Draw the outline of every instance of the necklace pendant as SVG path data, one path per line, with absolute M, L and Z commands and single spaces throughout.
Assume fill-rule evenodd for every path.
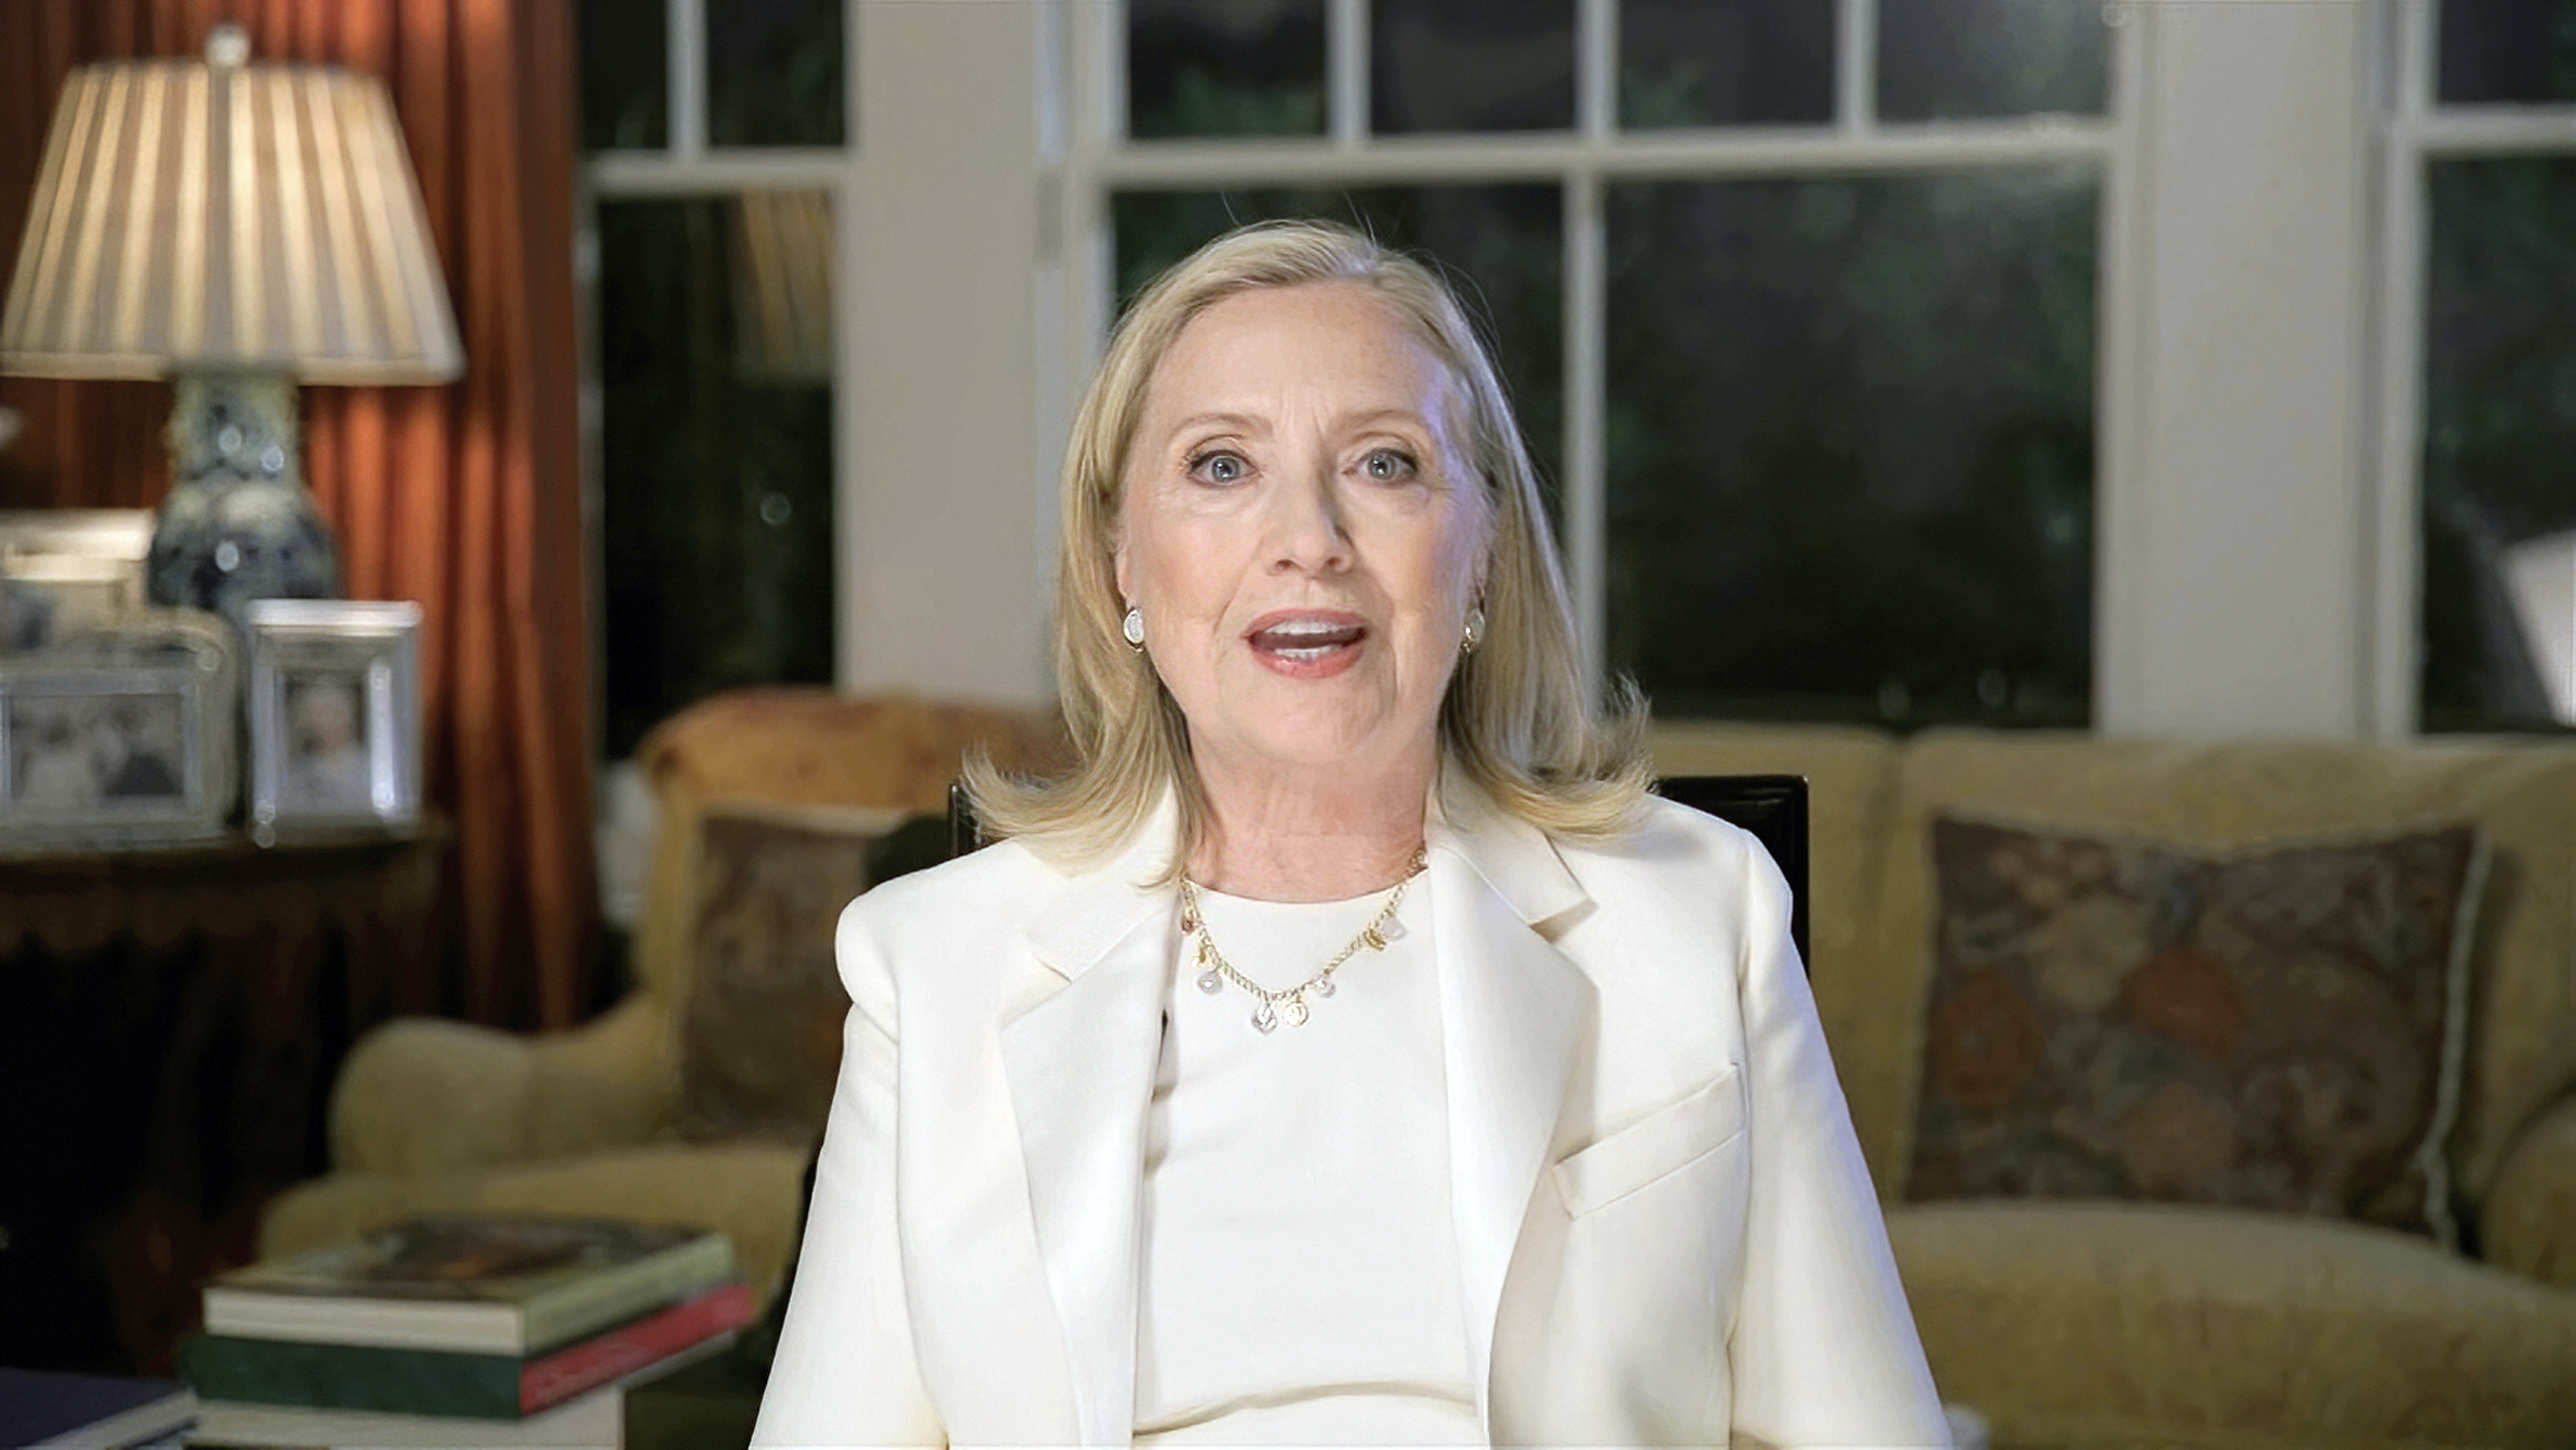
M 1258 1006 L 1250 1018 L 1251 1024 L 1262 1033 L 1266 1035 L 1274 1031 L 1278 1024 L 1278 1018 L 1270 1003 L 1265 1001 Z
M 1309 1021 L 1309 1010 L 1302 993 L 1288 998 L 1285 1005 L 1285 1017 L 1291 1027 L 1302 1027 Z
M 1331 998 L 1336 990 L 1331 976 L 1327 975 L 1314 980 L 1304 991 L 1322 998 Z
M 1401 939 L 1407 933 L 1400 919 L 1390 916 L 1386 921 L 1374 928 L 1371 934 L 1377 939 L 1377 948 L 1381 950 L 1385 943 Z
M 1196 979 L 1196 984 L 1203 993 L 1214 995 L 1222 990 L 1223 982 L 1220 974 L 1212 968 L 1201 973 Z

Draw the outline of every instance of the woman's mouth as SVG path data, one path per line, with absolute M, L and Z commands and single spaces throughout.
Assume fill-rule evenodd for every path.
M 1244 637 L 1259 661 L 1282 673 L 1304 678 L 1318 678 L 1335 674 L 1355 662 L 1370 631 L 1361 617 L 1337 611 L 1282 611 L 1258 619 Z

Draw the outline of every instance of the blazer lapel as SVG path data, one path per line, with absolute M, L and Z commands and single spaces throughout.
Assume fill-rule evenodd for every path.
M 1595 1006 L 1591 981 L 1535 928 L 1588 903 L 1588 898 L 1538 830 L 1469 801 L 1431 821 L 1429 864 L 1432 882 L 1449 1122 L 1452 1206 L 1480 1413 L 1490 1430 L 1490 1377 L 1496 1322 L 1510 1260 L 1561 1111 L 1579 1041 Z
M 1139 845 L 1108 868 L 1077 877 L 1032 916 L 1031 946 L 1040 964 L 1066 980 L 1060 988 L 1002 1028 L 1001 1046 L 1027 1177 L 1038 1246 L 1066 1341 L 1082 1445 L 1124 1445 L 1132 1439 L 1138 1224 L 1144 1133 L 1160 1048 L 1163 998 L 1172 950 L 1172 905 L 1167 892 L 1146 886 L 1168 861 L 1172 823 L 1167 810 L 1138 834 Z
M 1125 1444 L 1132 1439 L 1138 1236 L 1144 1134 L 1159 1054 L 1175 927 L 1170 893 L 1148 885 L 1168 863 L 1174 823 L 1167 805 L 1111 867 L 1076 877 L 1032 915 L 1031 950 L 1064 985 L 1003 1027 L 1000 1045 L 1019 1133 L 1037 1239 L 1069 1354 L 1082 1445 Z M 1480 1413 L 1488 1418 L 1493 1340 L 1508 1265 L 1562 1108 L 1578 1043 L 1594 1007 L 1590 980 L 1538 930 L 1589 901 L 1541 833 L 1464 795 L 1432 816 L 1427 832 L 1449 1121 L 1452 1204 Z

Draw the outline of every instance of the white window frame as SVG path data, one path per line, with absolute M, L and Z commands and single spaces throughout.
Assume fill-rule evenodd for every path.
M 2426 293 L 2430 218 L 2425 180 L 2437 161 L 2478 156 L 2576 154 L 2576 103 L 2459 105 L 2440 104 L 2437 0 L 2396 0 L 2388 14 L 2381 96 L 2385 116 L 2379 178 L 2381 251 L 2377 276 L 2378 348 L 2375 567 L 2383 585 L 2376 594 L 2376 708 L 2390 736 L 2412 736 L 2420 726 L 2421 532 Z
M 1604 188 L 1612 182 L 1652 178 L 1729 179 L 1869 172 L 1922 172 L 2014 163 L 2082 162 L 2098 168 L 2108 219 L 2123 167 L 2125 25 L 2111 29 L 2111 84 L 2103 117 L 2042 116 L 1975 122 L 1884 123 L 1875 116 L 1877 0 L 1836 0 L 1835 115 L 1827 125 L 1622 131 L 1616 123 L 1618 16 L 1615 0 L 1575 0 L 1575 127 L 1567 132 L 1378 137 L 1368 134 L 1368 0 L 1326 0 L 1327 126 L 1322 138 L 1131 141 L 1125 134 L 1126 7 L 1123 3 L 1076 6 L 1074 106 L 1062 161 L 1059 227 L 1078 242 L 1079 315 L 1069 333 L 1063 375 L 1081 377 L 1105 340 L 1114 293 L 1108 198 L 1128 188 L 1348 187 L 1524 182 L 1559 186 L 1563 200 L 1565 457 L 1541 461 L 1562 479 L 1568 577 L 1585 657 L 1598 672 L 1606 641 L 1605 377 L 1606 294 Z M 2113 295 L 2119 252 L 2105 245 L 2096 295 Z
M 577 287 L 584 315 L 580 419 L 585 550 L 595 643 L 615 625 L 596 604 L 604 598 L 604 403 L 595 313 L 599 270 L 597 208 L 601 201 L 726 199 L 754 192 L 792 190 L 828 193 L 837 237 L 859 184 L 854 129 L 845 121 L 844 143 L 837 147 L 711 147 L 707 135 L 707 54 L 704 0 L 666 0 L 666 144 L 659 148 L 618 148 L 585 155 L 579 173 L 575 206 Z M 593 719 L 606 720 L 605 648 L 592 649 Z M 841 483 L 851 472 L 836 411 L 834 439 L 836 514 L 845 503 Z M 845 74 L 854 37 L 845 19 Z M 835 275 L 835 311 L 846 289 Z M 837 366 L 833 381 L 836 396 L 845 393 Z M 836 315 L 836 337 L 844 330 Z
M 1328 0 L 1330 134 L 1312 141 L 1130 142 L 1124 138 L 1122 0 L 849 1 L 850 144 L 824 153 L 728 152 L 703 147 L 702 95 L 674 94 L 668 155 L 595 157 L 584 173 L 595 196 L 714 194 L 777 185 L 830 187 L 835 206 L 838 681 L 844 689 L 894 688 L 1033 703 L 1046 700 L 1058 465 L 1074 402 L 1107 332 L 1113 287 L 1106 197 L 1117 187 L 1562 179 L 1566 189 L 1567 550 L 1593 655 L 1601 644 L 1600 186 L 1618 177 L 1772 175 L 2093 157 L 2103 178 L 2105 218 L 2097 285 L 2094 718 L 2101 733 L 2165 737 L 2407 738 L 2415 729 L 2423 157 L 2569 143 L 2576 120 L 2430 108 L 2430 0 L 2111 0 L 2116 22 L 2107 112 L 2099 120 L 1888 126 L 1869 115 L 1872 2 L 1839 0 L 1837 118 L 1830 128 L 1617 134 L 1608 104 L 1616 12 L 1603 0 L 1579 0 L 1581 100 L 1574 132 L 1544 136 L 1366 138 L 1363 0 Z M 674 77 L 697 74 L 699 0 L 674 0 Z

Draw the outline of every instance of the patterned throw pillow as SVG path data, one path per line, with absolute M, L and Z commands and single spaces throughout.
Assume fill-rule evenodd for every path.
M 2338 1217 L 2454 1240 L 2443 1146 L 2455 1109 L 2462 1060 L 2467 952 L 2484 865 L 2483 842 L 2469 826 L 2215 858 L 2121 838 L 2056 834 L 1942 816 L 1931 827 L 1940 912 L 1908 1194 L 1918 1200 L 2001 1197 L 2183 1201 Z
M 901 813 L 877 810 L 791 810 L 718 807 L 701 818 L 695 867 L 687 996 L 679 1026 L 682 1131 L 693 1137 L 755 1137 L 804 1142 L 818 1134 L 828 1113 L 848 1001 L 837 975 L 834 936 L 841 909 L 883 874 L 878 865 Z

